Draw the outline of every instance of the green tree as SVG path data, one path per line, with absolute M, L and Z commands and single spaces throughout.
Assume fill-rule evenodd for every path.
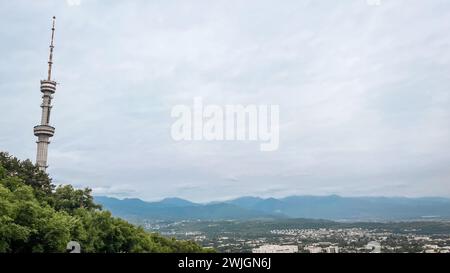
M 88 188 L 82 189 L 84 190 L 79 189 L 75 189 L 70 185 L 64 185 L 56 188 L 56 189 L 53 195 L 53 199 L 55 209 L 60 210 L 69 211 L 67 212 L 72 212 L 76 209 L 80 208 L 84 208 L 90 210 L 96 209 L 100 209 L 102 207 L 94 203 L 93 197 L 91 194 L 92 190 Z
M 95 204 L 90 189 L 76 189 L 69 185 L 54 187 L 49 176 L 41 171 L 29 161 L 21 161 L 5 153 L 0 152 L 0 252 L 66 252 L 65 247 L 69 241 L 74 240 L 81 244 L 83 252 L 117 253 L 125 252 L 202 252 L 209 251 L 192 242 L 169 239 L 156 234 L 147 233 L 142 227 L 137 227 L 121 219 L 113 217 L 110 212 L 101 210 L 101 206 Z

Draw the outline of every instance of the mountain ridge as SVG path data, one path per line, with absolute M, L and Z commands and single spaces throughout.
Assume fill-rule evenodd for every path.
M 179 198 L 167 198 L 157 202 L 147 202 L 140 200 L 130 204 L 129 199 L 125 199 L 121 200 L 116 198 L 103 196 L 95 196 L 95 201 L 102 205 L 116 215 L 128 219 L 144 218 L 145 219 L 172 220 L 185 220 L 189 219 L 204 220 L 215 219 L 215 220 L 238 219 L 249 219 L 276 218 L 280 216 L 270 214 L 239 207 L 233 204 L 224 203 L 208 204 L 201 204 L 195 203 Z
M 416 198 L 404 197 L 344 197 L 336 195 L 321 196 L 303 195 L 294 195 L 281 198 L 265 198 L 250 196 L 246 196 L 224 201 L 216 201 L 205 203 L 197 203 L 177 197 L 166 198 L 159 201 L 148 202 L 134 198 L 121 200 L 113 197 L 95 196 L 96 201 L 119 216 L 127 218 L 133 217 L 150 219 L 169 220 L 213 220 L 275 218 L 301 218 L 335 220 L 351 220 L 355 221 L 368 220 L 381 220 L 386 221 L 419 219 L 426 218 L 450 219 L 450 199 L 442 197 L 420 197 Z

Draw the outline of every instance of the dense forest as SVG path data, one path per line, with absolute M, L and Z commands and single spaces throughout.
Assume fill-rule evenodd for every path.
M 48 175 L 40 170 L 29 160 L 21 161 L 7 153 L 0 152 L 0 252 L 18 253 L 23 252 L 65 252 L 68 241 L 76 241 L 80 243 L 82 252 L 111 253 L 154 252 L 202 252 L 209 251 L 190 241 L 180 241 L 163 237 L 157 234 L 145 232 L 143 228 L 135 226 L 119 218 L 112 217 L 110 212 L 102 210 L 101 206 L 94 203 L 90 189 L 74 189 L 71 185 L 55 186 Z

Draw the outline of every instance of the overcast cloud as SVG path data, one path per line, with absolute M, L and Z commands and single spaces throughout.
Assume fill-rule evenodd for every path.
M 92 187 L 96 194 L 153 200 L 175 195 L 199 202 L 247 195 L 278 197 L 297 194 L 313 194 L 409 196 L 450 196 L 450 0 L 382 0 L 379 6 L 368 5 L 366 0 L 265 1 L 261 0 L 221 1 L 149 1 L 51 0 L 27 1 L 0 1 L 0 148 L 22 159 L 35 158 L 36 144 L 32 129 L 41 120 L 39 81 L 45 77 L 52 15 L 57 17 L 54 77 L 60 84 L 54 98 L 51 121 L 57 130 L 49 149 L 49 172 L 56 182 Z M 170 134 L 172 107 L 178 104 L 191 105 L 195 96 L 202 96 L 205 104 L 280 104 L 280 149 L 274 152 L 261 152 L 257 142 L 174 142 Z

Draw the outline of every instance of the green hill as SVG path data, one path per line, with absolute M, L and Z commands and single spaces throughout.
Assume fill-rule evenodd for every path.
M 0 152 L 0 252 L 65 252 L 68 241 L 76 241 L 81 244 L 82 252 L 109 253 L 152 252 L 204 252 L 209 251 L 190 241 L 180 241 L 163 237 L 157 234 L 148 233 L 141 228 L 133 225 L 119 218 L 112 217 L 110 212 L 102 210 L 94 201 L 90 189 L 75 189 L 69 185 L 57 187 L 51 183 L 51 179 L 48 175 L 40 171 L 30 160 L 21 161 L 4 152 Z

